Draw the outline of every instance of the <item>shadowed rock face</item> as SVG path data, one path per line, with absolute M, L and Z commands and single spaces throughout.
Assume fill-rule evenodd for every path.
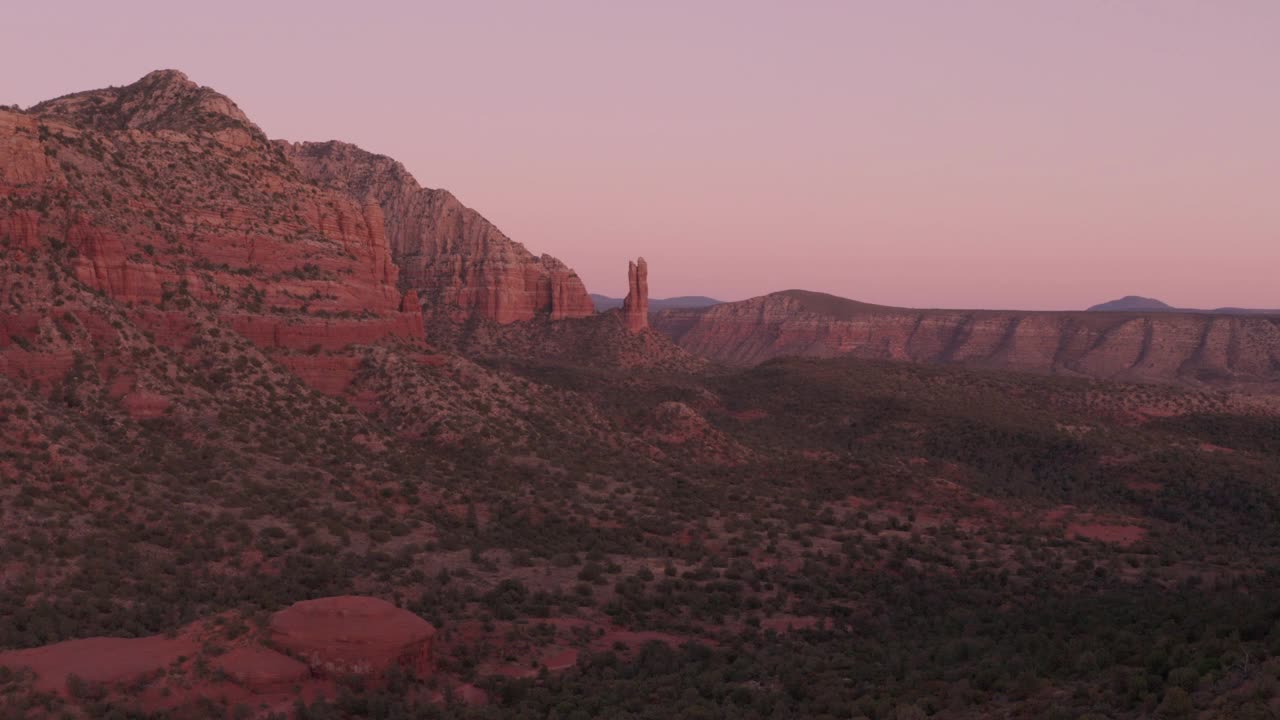
M 631 332 L 638 332 L 649 327 L 649 308 L 647 274 L 647 264 L 644 258 L 639 258 L 636 262 L 629 263 L 628 279 L 629 285 L 628 294 L 623 302 L 622 311 L 624 324 Z
M 851 355 L 862 358 L 948 364 L 1122 380 L 1169 382 L 1280 382 L 1280 317 L 1121 313 L 921 310 L 869 305 L 819 293 L 786 291 L 735 303 L 728 303 L 701 310 L 666 311 L 655 316 L 654 326 L 691 353 L 729 364 L 749 365 L 786 355 L 817 356 Z
M 306 177 L 359 200 L 380 206 L 386 219 L 386 229 L 395 261 L 402 269 L 401 288 L 416 290 L 429 311 L 443 311 L 451 320 L 464 321 L 476 317 L 503 323 L 547 317 L 553 320 L 591 316 L 595 309 L 583 283 L 571 269 L 550 255 L 536 256 L 510 239 L 478 213 L 464 206 L 448 191 L 421 187 L 401 163 L 342 142 L 279 144 Z

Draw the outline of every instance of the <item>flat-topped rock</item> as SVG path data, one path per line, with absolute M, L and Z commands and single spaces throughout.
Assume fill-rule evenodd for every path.
M 29 668 L 35 675 L 35 689 L 46 692 L 62 692 L 66 690 L 69 677 L 74 675 L 83 682 L 106 686 L 132 682 L 163 671 L 183 657 L 194 656 L 200 646 L 190 638 L 153 636 L 140 638 L 97 637 L 73 640 L 34 648 L 0 653 L 0 667 L 14 669 Z

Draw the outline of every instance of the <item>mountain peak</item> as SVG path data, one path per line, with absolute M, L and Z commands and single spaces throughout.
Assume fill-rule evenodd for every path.
M 134 84 L 155 86 L 163 84 L 167 85 L 174 84 L 194 89 L 199 87 L 196 83 L 192 82 L 184 72 L 174 69 L 159 69 L 151 72 L 144 76 Z
M 185 73 L 174 69 L 161 69 L 149 73 L 130 85 L 75 93 L 40 103 L 31 109 L 36 113 L 60 117 L 104 131 L 138 129 L 151 131 L 168 130 L 189 133 L 218 133 L 233 129 L 265 141 L 265 135 L 248 118 L 233 101 L 221 93 L 193 82 Z

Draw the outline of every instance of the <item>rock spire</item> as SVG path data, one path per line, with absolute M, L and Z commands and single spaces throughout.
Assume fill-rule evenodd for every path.
M 629 290 L 622 307 L 623 321 L 628 330 L 635 332 L 639 332 L 649 327 L 649 312 L 647 274 L 647 265 L 646 260 L 642 257 L 629 264 L 628 276 Z

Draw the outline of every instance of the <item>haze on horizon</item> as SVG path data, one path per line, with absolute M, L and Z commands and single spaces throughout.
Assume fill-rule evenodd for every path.
M 294 140 L 341 139 L 399 159 L 427 186 L 448 188 L 535 253 L 552 253 L 575 268 L 593 293 L 622 295 L 627 257 L 648 258 L 653 296 L 704 295 L 733 300 L 797 286 L 875 303 L 909 306 L 1077 309 L 1133 293 L 1185 307 L 1280 307 L 1275 271 L 1280 265 L 1280 99 L 1274 73 L 1280 65 L 1280 4 L 1255 0 L 1218 4 L 1178 0 L 1124 4 L 1024 2 L 601 3 L 584 1 L 436 3 L 230 2 L 217 4 L 48 2 L 11 5 L 0 28 L 1 102 L 27 106 L 68 92 L 129 83 L 156 68 L 175 68 L 231 97 L 272 137 Z

